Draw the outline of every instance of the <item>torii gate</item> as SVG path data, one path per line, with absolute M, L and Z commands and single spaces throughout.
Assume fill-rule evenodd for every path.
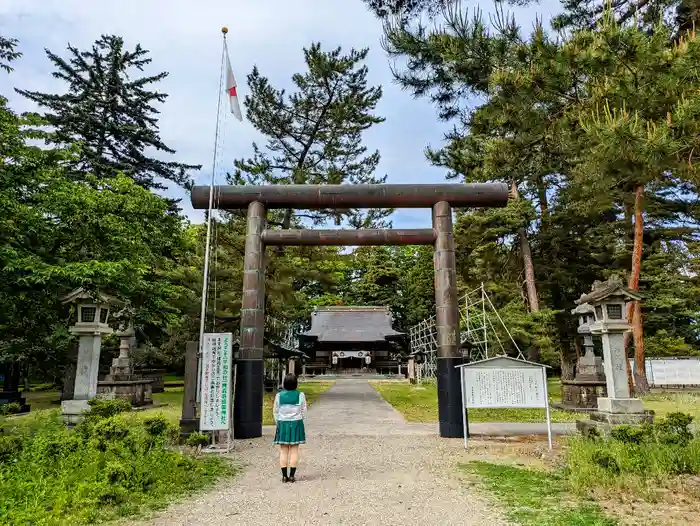
M 235 439 L 262 437 L 264 378 L 263 348 L 265 295 L 264 251 L 267 245 L 434 245 L 437 351 L 437 374 L 439 427 L 440 437 L 463 438 L 460 372 L 454 367 L 462 362 L 459 346 L 459 319 L 452 217 L 452 207 L 504 207 L 509 199 L 508 185 L 500 183 L 473 184 L 283 185 L 262 186 L 244 185 L 214 186 L 214 201 L 220 209 L 247 209 L 247 228 L 245 248 L 239 355 L 237 362 L 233 415 Z M 408 208 L 432 208 L 432 229 L 313 230 L 309 229 L 271 230 L 266 229 L 266 209 L 297 209 Z M 210 186 L 196 186 L 192 190 L 191 199 L 194 209 L 208 209 Z

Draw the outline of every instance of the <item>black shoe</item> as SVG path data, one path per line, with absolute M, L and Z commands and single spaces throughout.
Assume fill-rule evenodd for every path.
M 295 478 L 296 477 L 292 476 L 288 478 L 288 482 L 293 483 L 295 482 Z
M 286 476 L 283 476 L 282 478 L 282 482 L 285 483 L 289 482 L 290 480 L 290 478 Z

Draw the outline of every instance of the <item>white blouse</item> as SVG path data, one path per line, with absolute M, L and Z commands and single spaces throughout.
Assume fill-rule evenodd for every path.
M 303 392 L 299 392 L 299 404 L 280 404 L 280 393 L 278 392 L 275 397 L 273 409 L 273 416 L 275 423 L 278 421 L 287 421 L 302 420 L 305 418 L 307 409 L 307 404 L 305 396 Z

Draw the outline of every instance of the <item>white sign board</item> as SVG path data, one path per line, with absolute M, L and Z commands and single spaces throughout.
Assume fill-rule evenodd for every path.
M 230 396 L 232 357 L 232 333 L 204 333 L 201 357 L 201 379 L 200 383 L 201 389 L 200 430 L 226 430 L 230 428 Z
M 472 363 L 456 366 L 460 369 L 463 412 L 464 444 L 466 449 L 468 442 L 468 428 L 467 415 L 468 409 L 489 408 L 541 408 L 546 410 L 546 418 L 549 449 L 552 450 L 551 422 L 548 397 L 545 366 L 536 363 L 504 356 L 498 356 Z
M 517 368 L 499 369 L 493 368 L 464 368 L 465 382 L 466 386 L 465 403 L 467 408 L 546 408 L 548 404 L 546 392 L 546 386 L 541 369 L 533 368 Z
M 696 386 L 700 385 L 700 359 L 696 358 L 664 359 L 645 359 L 645 367 L 647 379 L 651 387 L 662 386 Z M 634 370 L 634 360 L 630 358 L 630 367 Z

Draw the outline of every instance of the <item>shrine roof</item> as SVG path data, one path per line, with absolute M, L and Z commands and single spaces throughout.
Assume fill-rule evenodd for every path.
M 388 307 L 361 306 L 344 306 L 340 307 L 320 307 L 315 310 L 312 315 L 310 330 L 300 335 L 305 338 L 312 339 L 320 343 L 341 342 L 355 342 L 359 343 L 374 342 L 381 342 L 398 338 L 404 334 L 395 330 L 391 327 L 392 321 L 392 316 Z

